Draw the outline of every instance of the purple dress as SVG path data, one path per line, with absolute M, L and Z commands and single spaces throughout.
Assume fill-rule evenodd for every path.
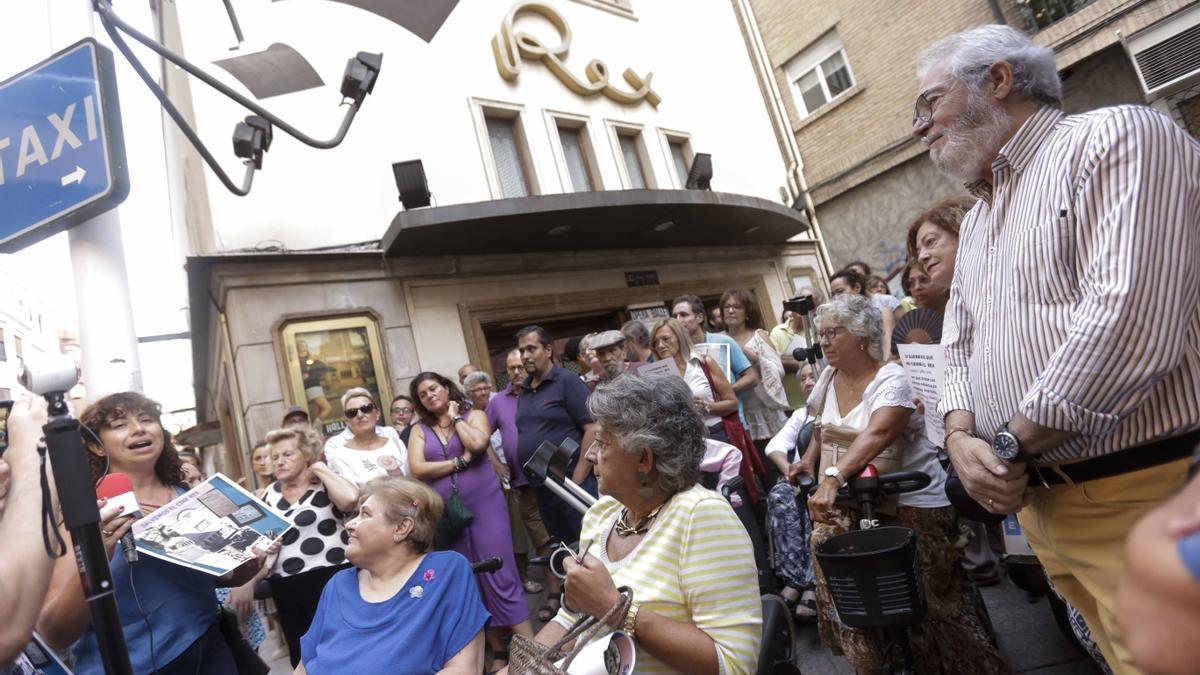
M 476 458 L 466 470 L 456 475 L 459 497 L 475 515 L 472 526 L 466 527 L 451 548 L 473 563 L 496 555 L 504 561 L 501 569 L 495 572 L 476 575 L 483 601 L 492 618 L 492 626 L 514 626 L 530 617 L 514 556 L 507 505 L 498 480 L 489 462 L 484 458 Z M 429 426 L 420 423 L 425 441 L 424 454 L 427 462 L 452 459 L 463 454 L 463 447 L 457 432 L 451 437 L 448 448 L 444 447 L 437 435 Z M 451 496 L 451 477 L 447 475 L 428 483 L 446 500 Z

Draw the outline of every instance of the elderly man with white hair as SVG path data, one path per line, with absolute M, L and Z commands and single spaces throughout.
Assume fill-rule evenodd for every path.
M 1116 625 L 1116 586 L 1123 567 L 1122 545 L 1137 519 L 1183 486 L 1188 453 L 1200 438 L 1200 201 L 1200 145 L 1166 116 L 1148 107 L 1125 105 L 1069 116 L 1061 112 L 1061 88 L 1052 51 L 1008 26 L 982 26 L 944 39 L 921 54 L 913 133 L 928 143 L 932 160 L 944 174 L 961 180 L 979 201 L 965 217 L 943 334 L 948 363 L 941 412 L 946 415 L 946 447 L 968 493 L 993 513 L 1015 513 L 1056 587 L 1084 616 L 1109 665 L 1118 673 L 1138 672 Z

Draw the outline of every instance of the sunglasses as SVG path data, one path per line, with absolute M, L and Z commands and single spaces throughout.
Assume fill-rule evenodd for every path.
M 368 415 L 376 410 L 376 407 L 372 402 L 356 408 L 345 408 L 344 415 L 346 419 L 355 419 L 360 413 Z

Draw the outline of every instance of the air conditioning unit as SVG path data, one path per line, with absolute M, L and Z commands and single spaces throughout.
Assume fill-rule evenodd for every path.
M 1149 100 L 1160 98 L 1189 83 L 1200 81 L 1200 5 L 1194 5 L 1128 38 L 1124 44 L 1132 59 L 1144 92 Z

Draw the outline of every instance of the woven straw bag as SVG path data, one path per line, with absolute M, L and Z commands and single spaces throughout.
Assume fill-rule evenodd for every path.
M 616 603 L 599 620 L 589 615 L 578 619 L 566 634 L 552 646 L 543 645 L 520 635 L 514 635 L 510 647 L 509 672 L 513 675 L 565 675 L 572 662 L 584 646 L 588 644 L 604 629 L 619 629 L 632 603 L 633 593 L 631 589 L 623 586 L 618 589 L 620 595 Z M 568 651 L 564 651 L 563 646 L 574 641 L 574 646 Z M 555 665 L 559 660 L 564 660 L 561 668 Z

